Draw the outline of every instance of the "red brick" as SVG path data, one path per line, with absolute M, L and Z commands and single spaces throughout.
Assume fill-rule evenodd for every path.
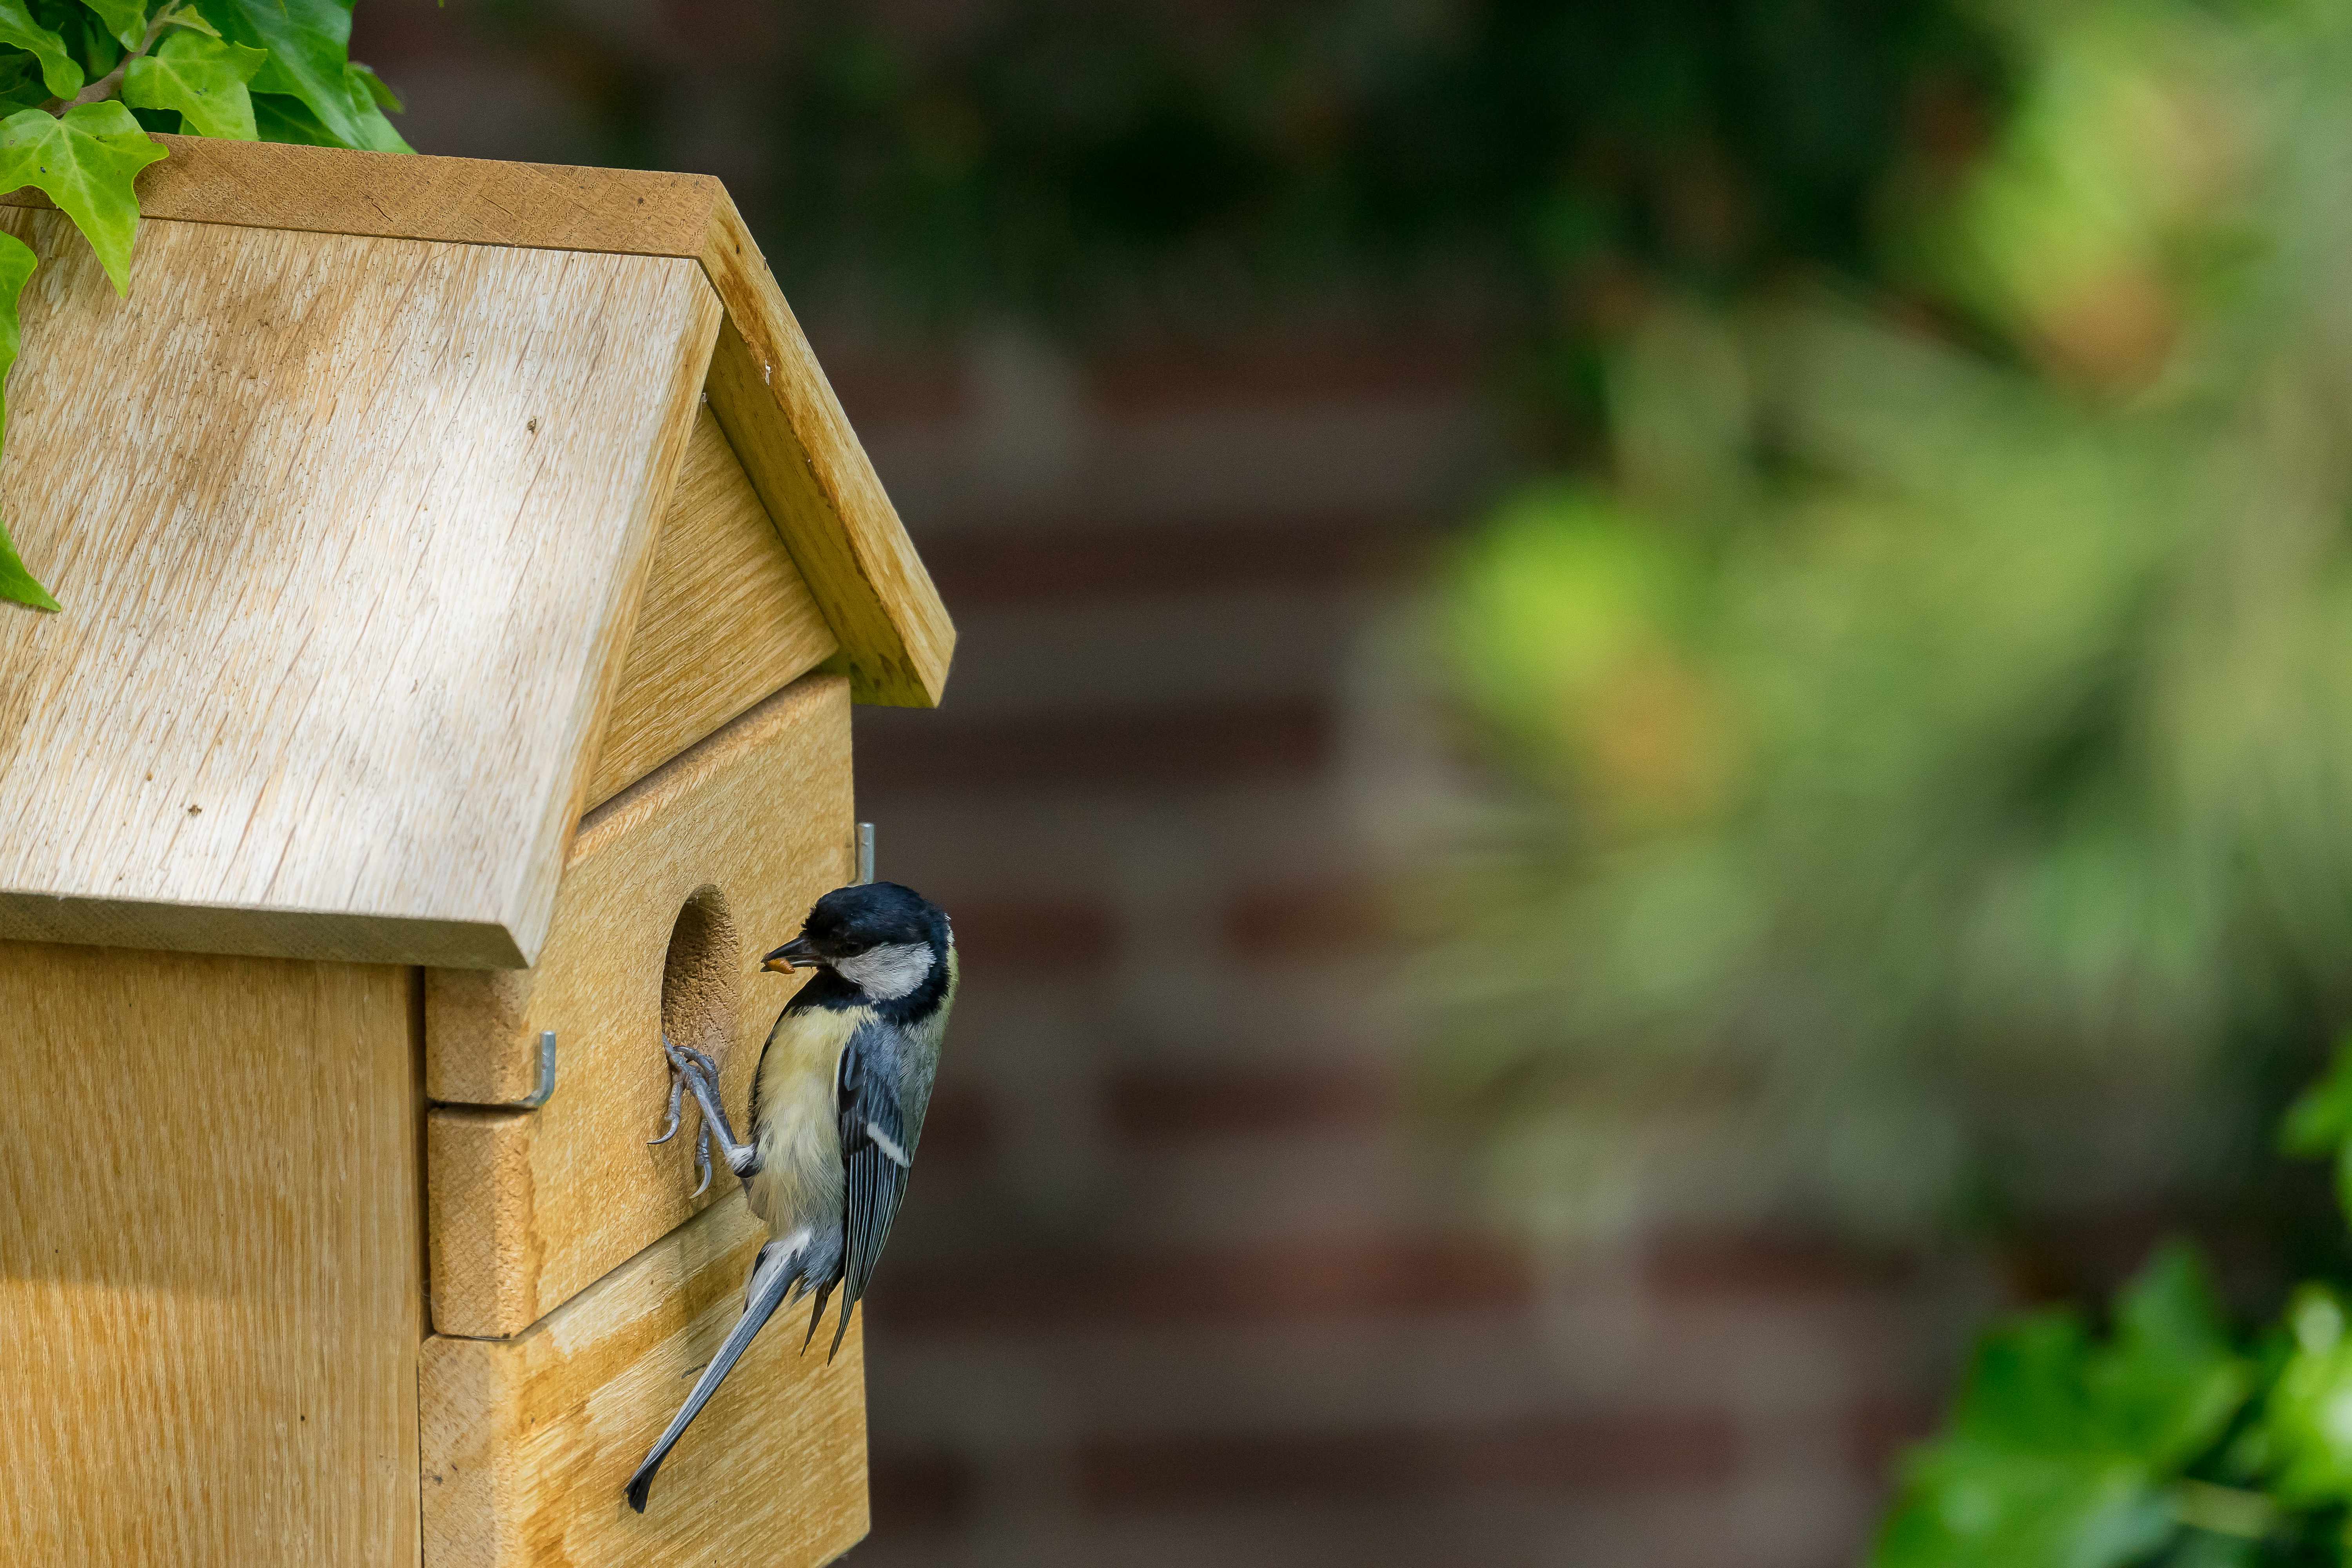
M 1119 943 L 1119 921 L 1108 906 L 1091 902 L 957 900 L 952 917 L 959 952 L 964 963 L 985 969 L 1058 975 L 1100 972 L 1114 961 Z
M 1410 574 L 1423 562 L 1433 528 L 1419 520 L 1391 517 L 1288 520 L 1103 529 L 1076 521 L 1039 529 L 962 531 L 926 544 L 923 557 L 944 599 L 961 611 L 1009 605 L 1249 589 L 1327 590 L 1336 585 L 1394 580 Z
M 1738 1433 L 1728 1414 L 1712 1411 L 1549 1417 L 1465 1427 L 1400 1427 L 1344 1433 L 1224 1434 L 1143 1439 L 1097 1439 L 1080 1447 L 1077 1489 L 1087 1507 L 1110 1511 L 1224 1503 L 1365 1500 L 1504 1489 L 1559 1494 L 1717 1488 L 1730 1481 L 1739 1457 Z
M 969 1458 L 949 1450 L 893 1451 L 879 1448 L 871 1455 L 869 1479 L 872 1520 L 877 1534 L 950 1530 L 966 1523 L 973 1513 L 979 1479 Z
M 1391 1237 L 1360 1241 L 1302 1241 L 1208 1252 L 1130 1258 L 1085 1249 L 1003 1251 L 905 1268 L 872 1298 L 878 1322 L 895 1331 L 978 1338 L 1065 1331 L 1086 1328 L 1310 1321 L 1345 1316 L 1404 1318 L 1527 1306 L 1533 1299 L 1532 1275 L 1525 1258 L 1494 1242 L 1476 1238 Z
M 1190 409 L 1223 409 L 1265 404 L 1322 405 L 1414 394 L 1475 397 L 1486 358 L 1482 347 L 1466 335 L 1440 330 L 1369 334 L 1358 330 L 1316 332 L 1275 332 L 1223 339 L 1133 342 L 1087 366 L 1087 381 L 1099 408 L 1110 418 L 1158 417 Z
M 1914 1266 L 1903 1258 L 1866 1254 L 1816 1236 L 1685 1232 L 1654 1239 L 1645 1252 L 1643 1273 L 1649 1287 L 1664 1298 L 1744 1300 L 1764 1299 L 1821 1301 L 1883 1292 L 1913 1278 Z
M 1210 1072 L 1129 1068 L 1113 1074 L 1105 1084 L 1106 1109 L 1112 1130 L 1124 1141 L 1145 1144 L 1160 1144 L 1205 1137 L 1286 1132 L 1381 1123 L 1397 1109 L 1393 1087 L 1371 1074 L 1334 1068 L 1321 1070 Z
M 943 1160 L 957 1163 L 978 1162 L 992 1158 L 997 1148 L 997 1131 L 988 1099 L 976 1086 L 942 1081 L 933 1094 L 924 1122 L 919 1153 L 927 1165 L 935 1165 Z
M 946 714 L 862 710 L 857 745 L 860 788 L 878 793 L 991 788 L 1124 790 L 1144 796 L 1258 780 L 1311 774 L 1328 767 L 1334 754 L 1334 718 L 1327 702 L 1308 697 L 1070 714 L 984 724 L 959 723 Z
M 1234 955 L 1253 959 L 1322 959 L 1373 948 L 1392 938 L 1391 894 L 1377 884 L 1359 878 L 1258 889 L 1240 896 L 1228 906 L 1223 921 L 1224 943 Z
M 944 345 L 936 354 L 891 354 L 870 349 L 846 349 L 832 341 L 820 325 L 811 325 L 812 344 L 856 431 L 870 432 L 895 425 L 947 423 L 970 412 L 962 357 Z

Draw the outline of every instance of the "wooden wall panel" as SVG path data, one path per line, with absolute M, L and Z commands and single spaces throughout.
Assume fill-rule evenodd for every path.
M 427 1118 L 434 1326 L 444 1333 L 505 1337 L 520 1331 L 695 1213 L 689 1140 L 646 1147 L 659 1125 L 669 1078 L 661 1050 L 665 970 L 677 922 L 688 901 L 714 888 L 732 946 L 697 968 L 673 1035 L 718 1058 L 727 1106 L 742 1130 L 751 1076 L 767 1031 L 801 979 L 760 970 L 760 955 L 794 935 L 814 900 L 853 877 L 849 685 L 837 674 L 806 677 L 591 815 L 576 839 L 541 963 L 529 972 L 429 971 L 427 984 L 427 1093 L 436 1100 L 478 1104 L 519 1100 L 536 1086 L 541 1030 L 558 1033 L 558 1071 L 553 1097 L 534 1111 L 436 1108 Z
M 0 1563 L 17 1564 L 169 1564 L 175 1568 L 415 1563 L 418 1524 L 416 1397 L 421 1295 L 412 971 L 0 942 L 0 1037 L 7 1053 L 8 1089 L 0 1099 Z
M 515 1340 L 431 1339 L 425 1345 L 422 1392 L 425 1568 L 701 1568 L 709 1564 L 807 1568 L 834 1560 L 868 1530 L 861 1312 L 835 1361 L 825 1360 L 832 1328 L 804 1354 L 810 1302 L 779 1311 L 664 1465 L 644 1516 L 627 1509 L 624 1486 L 739 1314 L 743 1278 L 767 1230 L 751 1215 L 740 1188 Z
M 599 805 L 835 654 L 839 645 L 707 404 L 699 412 L 660 532 L 587 799 Z

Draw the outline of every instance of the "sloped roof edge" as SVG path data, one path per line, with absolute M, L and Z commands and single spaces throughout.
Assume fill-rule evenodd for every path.
M 137 186 L 146 217 L 310 232 L 695 259 L 727 312 L 706 386 L 712 408 L 842 646 L 857 701 L 927 708 L 941 698 L 956 636 L 944 605 L 764 259 L 721 183 L 710 176 L 383 153 L 164 135 L 171 157 L 142 171 Z M 0 197 L 0 205 L 49 207 L 47 198 L 29 189 Z

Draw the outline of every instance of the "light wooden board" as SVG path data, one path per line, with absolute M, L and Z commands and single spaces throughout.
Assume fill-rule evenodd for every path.
M 426 1088 L 432 1100 L 474 1103 L 519 1100 L 536 1085 L 539 1032 L 557 1031 L 558 1068 L 554 1096 L 536 1111 L 435 1109 L 426 1119 L 434 1326 L 442 1333 L 504 1337 L 523 1330 L 694 1213 L 689 1140 L 647 1147 L 660 1122 L 669 1078 L 660 1050 L 665 964 L 680 910 L 703 889 L 717 889 L 735 937 L 716 995 L 693 1009 L 694 1043 L 719 1058 L 725 1100 L 741 1127 L 751 1070 L 768 1029 L 798 980 L 760 970 L 759 955 L 793 936 L 814 899 L 852 878 L 849 694 L 844 677 L 823 673 L 805 678 L 593 814 L 581 827 L 541 963 L 529 973 L 431 972 L 426 985 Z
M 887 705 L 933 706 L 940 700 L 952 656 L 956 634 L 942 602 L 765 261 L 730 202 L 716 210 L 701 263 L 729 313 L 709 370 L 709 396 L 718 416 L 843 645 L 858 700 Z
M 834 654 L 839 646 L 707 404 L 697 419 L 661 529 L 587 799 L 598 805 Z
M 437 964 L 520 965 L 539 952 L 660 514 L 688 437 L 719 311 L 698 268 L 681 260 L 149 221 L 142 228 L 130 300 L 114 297 L 84 242 L 54 214 L 10 210 L 4 226 L 32 239 L 44 262 L 26 293 L 26 353 L 11 380 L 0 506 L 26 560 L 67 606 L 54 616 L 0 606 L 0 936 Z
M 0 1041 L 9 1088 L 0 1098 L 0 1561 L 14 1564 L 172 1564 L 175 1568 L 248 1568 L 258 1563 L 414 1564 L 418 1548 L 416 1384 L 422 1313 L 411 971 L 0 942 Z
M 139 175 L 142 211 L 158 217 L 320 232 L 696 258 L 726 306 L 733 331 L 710 377 L 711 401 L 844 647 L 858 700 L 905 706 L 935 706 L 943 689 L 956 638 L 950 619 L 771 271 L 719 182 L 702 176 L 557 167 L 163 136 L 172 156 Z M 0 205 L 47 206 L 47 198 L 29 189 L 0 199 Z
M 722 184 L 711 176 L 359 152 L 163 134 L 170 157 L 142 171 L 136 184 L 142 214 L 156 218 L 338 234 L 627 254 L 694 258 L 699 252 L 715 205 L 727 200 Z M 52 204 L 29 187 L 0 198 L 0 205 L 45 209 Z
M 500 1342 L 432 1337 L 425 1342 L 421 1384 L 425 1560 L 429 1568 L 698 1568 L 710 1563 L 801 1568 L 833 1561 L 868 1530 L 861 1315 L 830 1365 L 822 1342 L 803 1355 L 810 1303 L 786 1309 L 773 1319 L 665 1464 L 643 1517 L 627 1509 L 622 1489 L 740 1311 L 741 1284 L 766 1228 L 750 1215 L 739 1189 L 520 1337 Z

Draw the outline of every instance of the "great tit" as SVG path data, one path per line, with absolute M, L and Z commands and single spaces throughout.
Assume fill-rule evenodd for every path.
M 627 1484 L 629 1504 L 642 1514 L 657 1468 L 770 1317 L 783 1304 L 814 1289 L 815 1300 L 804 1352 L 836 1287 L 844 1292 L 831 1353 L 837 1352 L 855 1305 L 864 1295 L 902 1197 L 926 1113 L 959 973 L 951 925 L 944 912 L 908 889 L 890 882 L 836 889 L 815 902 L 797 937 L 765 955 L 763 969 L 816 971 L 780 1015 L 766 1041 L 751 1086 L 750 1142 L 737 1141 L 719 1100 L 715 1066 L 702 1054 L 662 1041 L 673 1078 L 669 1125 L 656 1143 L 676 1132 L 680 1094 L 691 1094 L 702 1116 L 702 1154 L 714 1144 L 771 1232 L 750 1269 L 743 1310 L 678 1412 Z

